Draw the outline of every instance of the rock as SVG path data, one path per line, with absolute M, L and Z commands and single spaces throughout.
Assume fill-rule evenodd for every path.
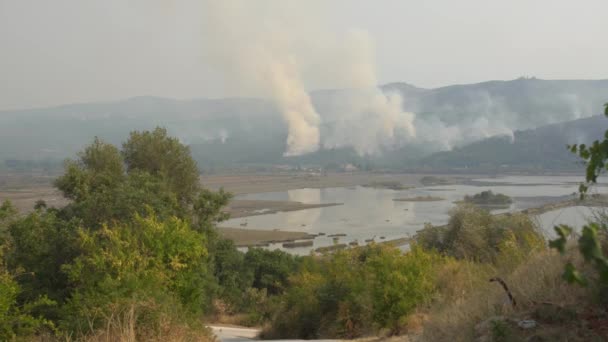
M 522 320 L 517 323 L 517 324 L 520 328 L 525 329 L 531 329 L 536 327 L 537 325 L 536 321 L 532 320 Z

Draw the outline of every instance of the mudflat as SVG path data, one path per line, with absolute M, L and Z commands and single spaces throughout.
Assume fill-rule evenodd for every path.
M 219 234 L 224 238 L 232 240 L 238 247 L 251 246 L 259 246 L 271 241 L 274 242 L 281 242 L 305 239 L 309 239 L 314 236 L 304 232 L 283 231 L 277 230 L 259 230 L 223 227 L 217 227 Z
M 317 208 L 340 205 L 343 203 L 308 204 L 305 204 L 300 202 L 290 201 L 280 201 L 258 200 L 232 200 L 225 210 L 229 213 L 231 218 L 235 218 L 242 217 L 269 214 L 281 212 Z

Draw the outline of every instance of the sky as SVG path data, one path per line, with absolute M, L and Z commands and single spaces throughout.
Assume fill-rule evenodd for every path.
M 325 41 L 323 53 L 331 53 L 328 36 L 334 36 L 338 44 L 342 33 L 354 29 L 366 32 L 373 43 L 375 78 L 378 83 L 405 82 L 427 88 L 530 76 L 547 79 L 608 79 L 608 18 L 608 1 L 522 0 L 500 1 L 476 0 L 443 1 L 375 0 L 222 0 L 236 6 L 246 3 L 248 10 L 242 13 L 243 20 L 219 17 L 208 6 L 217 1 L 193 0 L 0 0 L 0 110 L 49 106 L 69 103 L 117 100 L 135 96 L 160 96 L 180 99 L 255 96 L 251 89 L 234 86 L 236 74 L 221 64 L 222 55 L 217 53 L 218 44 L 227 43 L 220 27 L 247 33 L 269 26 L 289 37 L 289 55 L 302 65 L 302 79 L 307 90 L 340 87 L 332 80 L 331 65 L 325 65 L 328 58 L 316 58 L 316 42 Z

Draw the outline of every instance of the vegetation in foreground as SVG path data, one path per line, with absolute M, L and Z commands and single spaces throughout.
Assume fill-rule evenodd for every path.
M 212 192 L 199 187 L 198 170 L 187 148 L 160 128 L 150 132 L 133 132 L 120 149 L 96 139 L 79 154 L 79 159 L 66 162 L 64 174 L 56 180 L 56 187 L 71 201 L 65 207 L 49 209 L 43 201 L 37 202 L 34 212 L 20 217 L 10 203 L 5 202 L 0 208 L 0 340 L 33 339 L 51 340 L 207 340 L 211 338 L 203 323 L 205 319 L 219 311 L 217 301 L 225 302 L 240 310 L 257 305 L 256 300 L 263 293 L 275 294 L 281 291 L 289 273 L 293 270 L 299 260 L 284 253 L 253 250 L 245 254 L 238 252 L 232 242 L 219 238 L 214 225 L 227 217 L 221 210 L 228 202 L 230 195 L 222 191 Z
M 487 190 L 471 196 L 467 195 L 464 198 L 464 202 L 483 206 L 502 206 L 506 205 L 507 206 L 511 204 L 512 200 L 510 197 L 503 194 L 494 194 L 491 190 Z
M 198 170 L 187 149 L 160 128 L 150 132 L 134 132 L 120 150 L 97 139 L 73 161 L 66 162 L 65 173 L 55 184 L 71 202 L 62 208 L 48 208 L 44 202 L 37 203 L 34 212 L 20 217 L 8 202 L 0 206 L 0 340 L 155 340 L 159 341 L 208 340 L 212 338 L 202 322 L 213 320 L 264 326 L 264 337 L 317 338 L 351 338 L 371 335 L 418 334 L 422 340 L 489 341 L 547 340 L 585 341 L 606 339 L 608 315 L 604 309 L 608 269 L 605 253 L 607 225 L 601 220 L 584 228 L 576 246 L 570 241 L 571 229 L 558 227 L 559 238 L 549 244 L 560 252 L 549 249 L 534 223 L 524 214 L 494 216 L 468 203 L 453 209 L 449 222 L 445 227 L 425 227 L 406 254 L 389 246 L 372 245 L 319 256 L 295 257 L 282 252 L 252 249 L 245 253 L 238 252 L 231 241 L 219 238 L 214 226 L 226 216 L 221 210 L 231 197 L 225 191 L 211 192 L 198 186 Z M 588 159 L 592 176 L 606 165 L 608 142 L 578 150 Z M 509 288 L 508 297 L 500 283 Z

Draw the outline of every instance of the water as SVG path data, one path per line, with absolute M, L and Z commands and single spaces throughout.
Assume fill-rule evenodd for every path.
M 501 178 L 476 179 L 473 185 L 448 185 L 424 187 L 399 191 L 361 187 L 313 189 L 300 189 L 277 192 L 250 194 L 237 196 L 238 199 L 261 200 L 296 201 L 304 203 L 344 203 L 343 205 L 239 218 L 224 222 L 221 226 L 232 227 L 239 227 L 247 221 L 246 229 L 301 231 L 314 234 L 325 233 L 314 240 L 313 248 L 332 245 L 335 241 L 327 235 L 334 234 L 347 234 L 339 238 L 338 243 L 349 243 L 356 240 L 359 244 L 365 244 L 365 240 L 373 239 L 377 242 L 412 236 L 426 224 L 441 225 L 447 222 L 450 210 L 455 206 L 454 201 L 462 200 L 465 195 L 471 195 L 486 190 L 509 195 L 514 201 L 508 208 L 492 211 L 496 213 L 520 210 L 570 198 L 576 193 L 581 177 L 556 176 L 543 177 L 535 176 L 512 176 Z M 586 207 L 574 207 L 546 213 L 537 218 L 539 223 L 550 237 L 555 224 L 565 223 L 580 227 L 591 213 Z M 409 202 L 393 201 L 398 198 L 408 198 L 418 196 L 427 196 L 440 197 L 444 200 L 433 202 Z M 309 254 L 311 247 L 285 249 L 294 254 Z M 274 244 L 269 247 L 282 249 L 281 244 Z

